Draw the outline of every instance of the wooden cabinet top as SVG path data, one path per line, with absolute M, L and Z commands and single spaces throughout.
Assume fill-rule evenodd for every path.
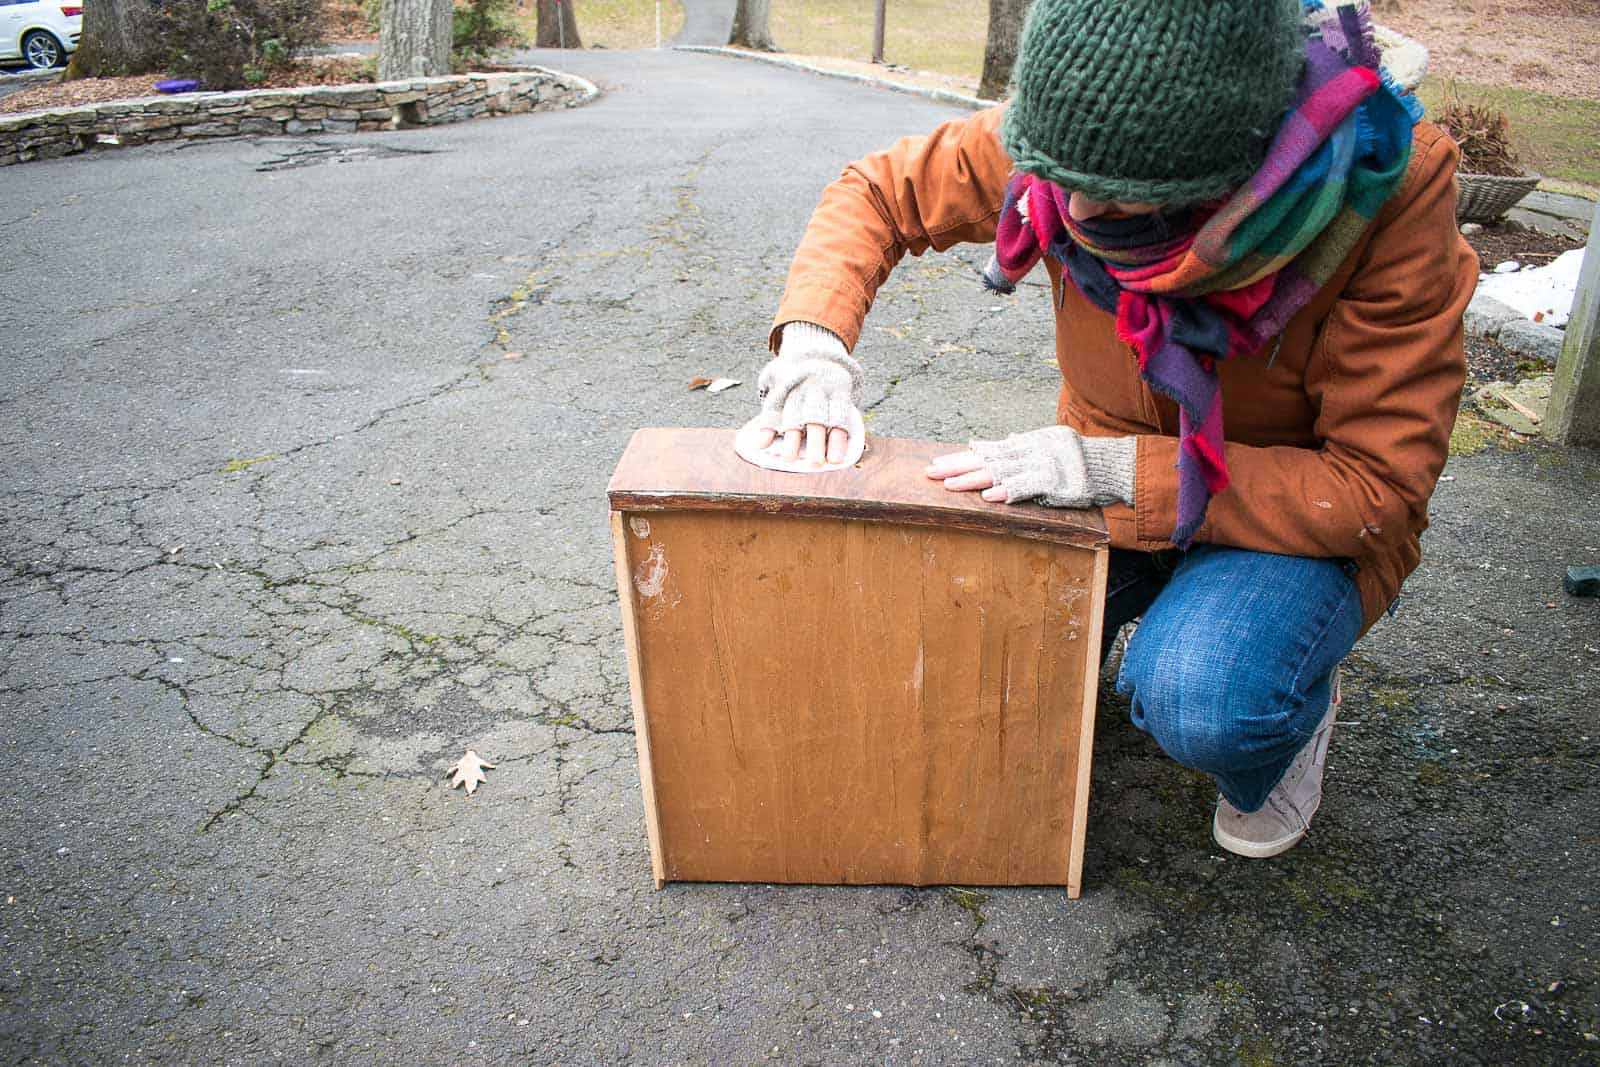
M 1094 546 L 1108 543 L 1107 529 L 1098 509 L 1058 509 L 1029 504 L 995 504 L 983 501 L 977 492 L 954 493 L 924 475 L 931 458 L 963 447 L 929 441 L 868 436 L 864 458 L 851 469 L 815 474 L 793 474 L 769 471 L 745 462 L 734 452 L 734 429 L 646 428 L 635 431 L 607 487 L 611 508 L 616 511 L 728 511 L 844 518 L 990 531 L 1046 541 Z

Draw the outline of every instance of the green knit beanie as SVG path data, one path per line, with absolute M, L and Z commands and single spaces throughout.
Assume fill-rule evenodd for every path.
M 1303 63 L 1305 35 L 1301 0 L 1035 0 L 1020 41 L 1015 88 L 1001 131 L 1005 147 L 1016 167 L 1099 200 L 1184 205 L 1218 197 L 1237 187 L 1259 167 L 1284 112 L 1292 105 Z

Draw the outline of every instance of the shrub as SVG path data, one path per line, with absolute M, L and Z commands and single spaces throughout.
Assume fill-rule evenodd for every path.
M 299 50 L 321 42 L 322 28 L 320 0 L 167 0 L 157 6 L 157 30 L 170 68 L 174 74 L 197 78 L 209 89 L 239 88 L 262 82 L 269 70 L 287 65 Z
M 489 58 L 496 52 L 526 45 L 526 38 L 512 16 L 515 0 L 468 0 L 465 5 L 454 8 L 452 26 L 452 66 L 462 66 Z
M 1458 143 L 1461 154 L 1459 168 L 1461 172 L 1505 176 L 1518 176 L 1524 173 L 1511 144 L 1508 118 L 1504 112 L 1488 107 L 1466 104 L 1451 96 L 1432 119 Z

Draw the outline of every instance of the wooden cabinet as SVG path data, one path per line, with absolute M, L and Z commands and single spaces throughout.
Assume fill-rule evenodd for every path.
M 856 467 L 820 475 L 780 474 L 753 467 L 734 455 L 732 430 L 648 429 L 635 433 L 609 485 L 613 538 L 649 840 L 657 880 L 840 883 L 1063 885 L 1076 897 L 1081 873 L 1107 558 L 1107 533 L 1098 512 L 986 503 L 975 493 L 952 494 L 922 474 L 928 459 L 952 448 L 930 442 L 875 438 Z

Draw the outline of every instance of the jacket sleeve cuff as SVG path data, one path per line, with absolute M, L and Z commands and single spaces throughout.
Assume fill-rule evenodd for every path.
M 1173 547 L 1170 538 L 1176 524 L 1178 439 L 1174 437 L 1158 435 L 1139 435 L 1136 440 L 1135 483 L 1134 503 L 1132 507 L 1121 504 L 1106 505 L 1103 511 L 1113 547 L 1151 551 Z M 1195 541 L 1208 541 L 1210 525 L 1208 519 L 1196 534 Z

